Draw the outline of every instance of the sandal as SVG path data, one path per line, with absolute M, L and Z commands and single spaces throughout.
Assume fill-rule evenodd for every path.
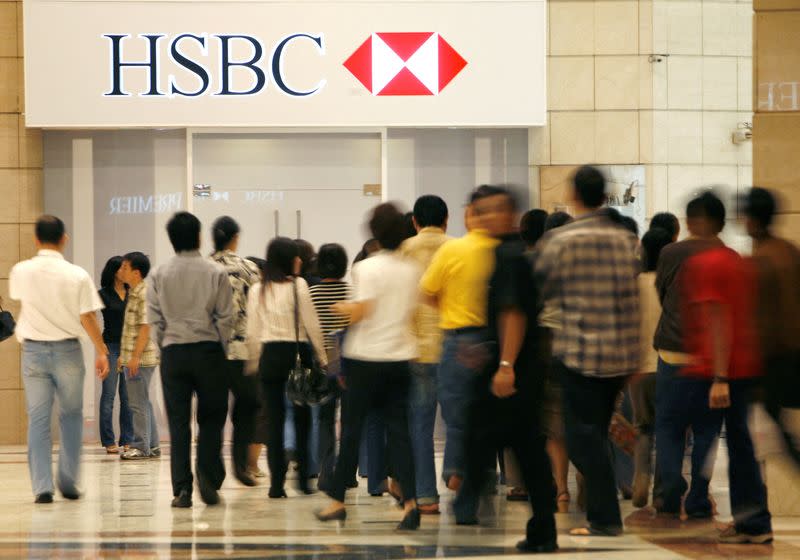
M 507 494 L 506 499 L 509 501 L 528 501 L 528 492 L 523 488 L 517 487 L 513 487 Z
M 107 446 L 105 448 L 107 454 L 119 454 L 120 450 L 119 446 L 115 444 Z
M 570 493 L 568 491 L 564 491 L 559 493 L 556 499 L 557 513 L 569 513 L 569 507 L 571 499 Z

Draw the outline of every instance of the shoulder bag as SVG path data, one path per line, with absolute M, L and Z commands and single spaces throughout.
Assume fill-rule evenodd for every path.
M 294 309 L 296 344 L 296 357 L 295 364 L 289 374 L 286 387 L 288 399 L 295 404 L 302 405 L 315 405 L 327 403 L 335 394 L 334 389 L 329 379 L 322 370 L 313 350 L 310 367 L 306 367 L 302 362 L 300 351 L 299 328 L 299 307 L 296 281 L 293 281 L 294 295 Z
M 2 304 L 0 301 L 0 341 L 3 341 L 9 338 L 14 334 L 16 325 L 15 321 L 11 313 L 2 309 Z

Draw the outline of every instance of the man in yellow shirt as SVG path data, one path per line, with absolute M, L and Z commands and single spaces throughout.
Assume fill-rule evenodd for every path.
M 506 199 L 497 195 L 491 187 L 481 186 L 472 193 L 467 213 L 467 220 L 471 229 L 464 237 L 447 242 L 439 249 L 420 283 L 421 290 L 430 303 L 435 303 L 440 313 L 439 325 L 444 334 L 440 364 L 437 379 L 439 401 L 447 428 L 443 470 L 443 478 L 451 490 L 458 490 L 463 479 L 465 462 L 465 440 L 468 409 L 472 399 L 474 378 L 481 366 L 479 362 L 482 346 L 485 342 L 485 328 L 487 324 L 487 303 L 488 283 L 494 269 L 494 250 L 498 243 L 485 228 L 485 224 L 490 224 L 499 197 L 504 204 Z
M 417 503 L 422 514 L 435 514 L 439 512 L 439 497 L 437 489 L 433 438 L 437 404 L 437 372 L 439 365 L 442 342 L 442 332 L 439 326 L 440 319 L 438 309 L 428 303 L 423 302 L 418 305 L 414 321 L 414 332 L 418 341 L 419 358 L 412 366 L 412 374 L 409 392 L 409 418 L 416 475 Z M 417 200 L 414 207 L 413 220 L 417 235 L 406 240 L 399 250 L 402 255 L 416 262 L 422 270 L 427 269 L 439 248 L 450 239 L 446 234 L 449 213 L 445 201 L 434 195 L 424 195 Z

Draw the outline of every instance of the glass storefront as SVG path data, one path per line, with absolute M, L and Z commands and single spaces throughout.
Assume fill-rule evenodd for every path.
M 428 193 L 439 194 L 451 209 L 450 234 L 464 234 L 463 207 L 470 190 L 480 183 L 512 184 L 524 209 L 529 203 L 528 129 L 378 129 L 331 131 L 167 130 L 45 131 L 44 135 L 45 211 L 64 218 L 71 238 L 66 257 L 90 272 L 97 281 L 107 258 L 137 250 L 149 255 L 154 266 L 164 263 L 173 253 L 165 232 L 165 223 L 176 210 L 190 210 L 204 222 L 203 253 L 212 251 L 209 226 L 219 215 L 233 216 L 242 226 L 240 254 L 263 257 L 268 241 L 277 235 L 309 240 L 316 248 L 327 242 L 342 243 L 353 258 L 368 237 L 364 222 L 370 208 L 382 200 L 395 200 L 410 211 L 417 196 Z M 100 384 L 85 384 L 86 440 L 97 440 L 96 423 Z M 155 389 L 158 414 L 167 434 L 159 390 Z

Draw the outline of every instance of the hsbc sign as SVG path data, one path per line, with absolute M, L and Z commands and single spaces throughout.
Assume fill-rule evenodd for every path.
M 431 0 L 425 3 L 375 0 L 362 2 L 266 1 L 157 1 L 28 0 L 24 3 L 27 125 L 48 127 L 225 126 L 528 126 L 545 124 L 545 1 L 496 0 L 472 1 Z
M 256 95 L 266 90 L 270 78 L 281 92 L 292 97 L 305 97 L 319 92 L 328 81 L 323 78 L 308 88 L 291 87 L 286 76 L 284 57 L 293 43 L 302 41 L 311 42 L 323 57 L 325 53 L 323 34 L 296 33 L 283 38 L 277 43 L 266 61 L 262 60 L 267 51 L 258 39 L 248 35 L 183 33 L 170 40 L 165 34 L 144 34 L 139 37 L 147 43 L 147 57 L 143 60 L 131 61 L 124 56 L 123 47 L 132 38 L 126 34 L 107 34 L 103 36 L 109 40 L 110 87 L 104 96 L 125 97 L 132 94 L 124 87 L 124 73 L 139 69 L 147 71 L 148 81 L 146 89 L 137 94 L 151 97 L 170 96 L 194 97 L 209 94 L 225 96 Z M 437 33 L 400 32 L 374 33 L 344 62 L 344 66 L 374 95 L 437 95 L 468 63 Z M 184 50 L 183 45 L 194 42 L 207 54 L 207 42 L 213 39 L 220 43 L 219 78 L 219 83 L 214 89 L 208 60 L 192 59 Z M 196 87 L 184 87 L 173 73 L 169 75 L 168 84 L 161 84 L 159 68 L 162 47 L 174 66 L 182 68 Z M 251 72 L 251 85 L 244 89 L 234 89 L 231 85 L 231 72 L 236 67 Z M 232 60 L 230 54 L 232 42 L 245 43 L 252 51 L 252 56 L 244 60 Z

